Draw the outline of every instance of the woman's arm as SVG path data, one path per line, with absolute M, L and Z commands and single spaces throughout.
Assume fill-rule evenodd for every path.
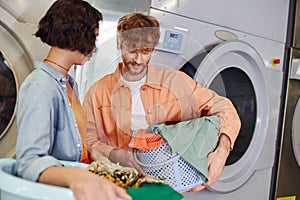
M 94 200 L 104 199 L 111 200 L 119 198 L 126 200 L 130 200 L 133 198 L 126 193 L 125 189 L 119 187 L 110 181 L 100 177 L 98 175 L 94 174 L 83 168 L 71 167 L 54 166 L 48 168 L 42 172 L 38 180 L 39 182 L 58 186 L 69 187 L 73 192 L 77 200 L 85 199 Z

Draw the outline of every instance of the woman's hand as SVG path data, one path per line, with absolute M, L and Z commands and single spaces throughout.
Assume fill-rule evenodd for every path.
M 82 170 L 84 171 L 80 171 L 76 172 L 77 176 L 71 181 L 70 186 L 76 198 L 76 200 L 97 200 L 101 199 L 106 200 L 117 200 L 115 199 L 120 198 L 123 200 L 131 200 L 132 198 L 126 192 L 126 190 L 105 179 L 98 176 L 86 170 Z
M 115 200 L 119 198 L 123 200 L 132 200 L 131 196 L 126 193 L 126 190 L 118 186 L 112 182 L 104 178 L 102 178 L 84 168 L 72 167 L 52 166 L 43 171 L 39 178 L 38 182 L 59 186 L 68 187 L 72 190 L 76 200 Z

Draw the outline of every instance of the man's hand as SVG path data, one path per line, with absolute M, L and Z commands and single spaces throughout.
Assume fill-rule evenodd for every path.
M 208 156 L 207 160 L 208 168 L 208 182 L 205 184 L 203 184 L 205 187 L 210 186 L 218 180 L 218 179 L 221 175 L 225 165 L 227 158 L 229 155 L 231 142 L 227 135 L 223 134 L 221 134 L 219 138 L 219 142 L 217 147 L 215 151 L 210 153 Z
M 134 168 L 139 171 L 138 172 L 142 173 L 143 171 L 141 167 L 136 161 L 133 155 L 133 152 L 129 151 L 123 150 L 116 148 L 111 151 L 109 155 L 109 158 L 111 162 L 118 163 L 122 166 L 126 167 L 130 167 Z

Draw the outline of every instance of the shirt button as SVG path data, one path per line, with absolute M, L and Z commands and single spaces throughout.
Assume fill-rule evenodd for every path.
M 142 91 L 146 91 L 146 87 L 142 87 Z
M 78 147 L 76 148 L 80 148 L 81 145 L 79 144 L 75 145 Z
M 153 112 L 150 110 L 149 109 L 147 113 L 150 114 Z

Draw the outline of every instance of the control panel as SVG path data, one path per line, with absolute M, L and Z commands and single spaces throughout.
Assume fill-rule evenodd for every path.
M 182 54 L 184 49 L 185 38 L 184 34 L 178 31 L 167 29 L 162 29 L 161 32 L 161 37 L 158 45 L 156 48 L 156 49 L 173 53 Z

